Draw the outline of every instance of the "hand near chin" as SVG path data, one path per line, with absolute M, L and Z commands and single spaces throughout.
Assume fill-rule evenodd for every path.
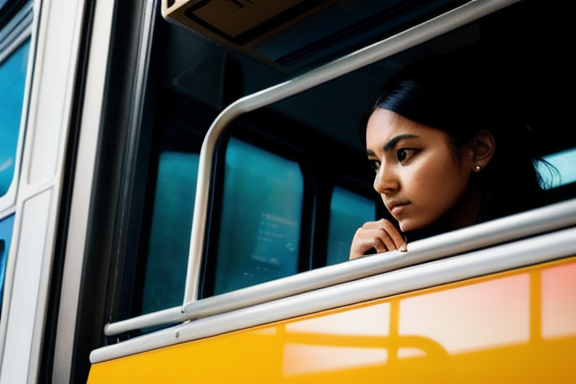
M 376 253 L 381 253 L 394 250 L 398 250 L 402 252 L 407 252 L 407 245 L 402 235 L 394 225 L 389 221 L 385 219 L 378 220 L 380 221 L 367 222 L 360 228 L 356 232 L 352 242 L 350 254 L 350 259 L 358 258 L 367 254 Z

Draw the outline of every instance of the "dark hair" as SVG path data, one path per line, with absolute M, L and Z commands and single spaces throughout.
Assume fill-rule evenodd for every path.
M 453 140 L 453 147 L 457 149 L 474 137 L 475 133 L 484 129 L 491 132 L 496 142 L 495 154 L 487 167 L 482 172 L 474 173 L 473 177 L 482 178 L 484 201 L 476 222 L 489 220 L 533 208 L 544 203 L 540 177 L 536 169 L 535 162 L 539 160 L 531 152 L 529 142 L 529 126 L 522 119 L 520 98 L 514 94 L 515 88 L 508 78 L 472 60 L 465 61 L 451 60 L 435 60 L 408 67 L 391 78 L 385 84 L 380 95 L 363 116 L 360 127 L 360 134 L 364 147 L 367 122 L 373 111 L 378 108 L 387 109 L 413 121 L 447 132 Z

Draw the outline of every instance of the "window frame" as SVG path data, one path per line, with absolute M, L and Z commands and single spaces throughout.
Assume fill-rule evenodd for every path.
M 202 264 L 200 290 L 199 297 L 206 298 L 214 295 L 214 287 L 218 249 L 219 232 L 222 215 L 222 202 L 224 193 L 225 161 L 228 144 L 232 137 L 267 152 L 298 164 L 301 172 L 303 182 L 302 211 L 300 226 L 299 248 L 297 266 L 297 273 L 308 270 L 312 262 L 310 249 L 312 242 L 312 224 L 314 217 L 313 209 L 317 194 L 314 181 L 314 177 L 306 156 L 301 147 L 294 143 L 290 143 L 289 139 L 276 136 L 272 136 L 268 133 L 246 122 L 235 122 L 223 135 L 219 141 L 216 149 L 214 173 L 211 192 L 209 221 L 207 231 L 207 237 Z
M 451 11 L 444 15 L 427 21 L 415 28 L 409 29 L 393 37 L 376 43 L 365 49 L 347 56 L 285 82 L 240 99 L 228 106 L 216 119 L 212 124 L 206 135 L 201 152 L 198 178 L 199 179 L 194 212 L 184 305 L 196 301 L 199 296 L 202 257 L 206 235 L 206 224 L 208 223 L 213 165 L 218 142 L 230 123 L 243 114 L 256 110 L 282 100 L 357 69 L 371 64 L 429 40 L 446 32 L 457 28 L 512 4 L 514 1 L 506 2 L 488 1 L 481 4 L 472 2 Z M 397 39 L 400 43 L 394 44 Z
M 189 278 L 182 307 L 168 308 L 157 315 L 156 320 L 161 323 L 179 322 L 192 316 L 202 317 L 239 307 L 222 305 L 223 307 L 214 306 L 215 303 L 227 302 L 230 297 L 247 297 L 260 293 L 261 302 L 272 300 L 265 292 L 271 285 L 252 287 L 220 297 L 197 300 L 198 282 L 203 243 L 206 232 L 207 214 L 210 208 L 205 204 L 210 198 L 209 184 L 212 180 L 212 161 L 220 134 L 227 129 L 227 124 L 233 121 L 242 114 L 261 108 L 353 70 L 343 68 L 350 56 L 336 62 L 289 81 L 241 99 L 231 105 L 215 120 L 207 134 L 202 150 L 199 178 L 205 185 L 199 185 L 196 197 L 196 206 L 202 206 L 201 210 L 194 213 L 188 274 Z M 569 224 L 557 210 L 572 206 L 573 202 L 566 202 L 552 207 L 546 207 L 536 212 L 529 212 L 502 219 L 497 226 L 490 222 L 492 229 L 485 226 L 470 228 L 456 234 L 452 233 L 439 240 L 445 246 L 457 247 L 442 251 L 445 257 L 458 248 L 460 241 L 469 242 L 467 250 L 490 245 L 503 240 L 498 232 L 504 228 L 509 231 L 512 223 L 520 224 L 524 220 L 543 220 L 537 224 L 533 223 L 507 235 L 512 237 L 527 236 L 561 227 Z M 359 66 L 365 66 L 439 35 L 446 31 L 454 29 L 505 7 L 515 2 L 511 1 L 507 3 L 494 2 L 478 4 L 472 3 L 452 12 L 451 17 L 462 12 L 463 18 L 449 19 L 450 23 L 445 23 L 442 17 L 431 21 L 422 26 L 406 32 L 397 37 L 403 43 L 395 45 L 395 39 L 378 53 L 370 52 L 370 62 L 363 61 Z M 139 318 L 113 325 L 107 328 L 107 334 L 114 334 L 135 324 L 148 324 L 150 318 L 146 319 Z M 555 215 L 555 224 L 549 227 L 549 220 L 543 212 Z M 301 276 L 294 276 L 289 279 L 291 284 L 300 281 Z M 274 283 L 274 287 L 283 287 L 288 282 L 284 281 Z M 475 8 L 481 11 L 468 14 L 461 9 L 470 10 Z M 437 29 L 428 27 L 435 23 L 444 23 Z M 433 254 L 441 248 L 435 248 L 438 244 L 434 243 L 433 249 L 429 249 Z M 295 292 L 288 289 L 281 294 L 291 295 Z M 383 47 L 380 43 L 371 47 Z M 477 237 L 483 237 L 482 241 L 477 241 Z M 253 304 L 255 300 L 245 300 Z
M 27 58 L 27 69 L 24 81 L 24 88 L 18 135 L 16 143 L 14 171 L 10 185 L 6 193 L 0 197 L 0 214 L 16 204 L 17 191 L 20 178 L 20 171 L 22 160 L 25 131 L 30 94 L 30 84 L 32 76 L 33 45 L 32 36 L 33 20 L 32 3 L 24 3 L 22 6 L 14 15 L 0 30 L 0 64 L 3 63 L 23 45 L 28 41 L 30 45 L 28 48 Z M 9 9 L 6 16 L 9 16 L 19 4 L 15 2 L 16 5 Z

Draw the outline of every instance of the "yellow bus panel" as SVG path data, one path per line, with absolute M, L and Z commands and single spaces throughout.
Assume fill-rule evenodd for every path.
M 92 365 L 88 383 L 280 383 L 538 383 L 576 383 L 576 257 L 568 259 L 464 281 L 363 303 L 168 347 Z

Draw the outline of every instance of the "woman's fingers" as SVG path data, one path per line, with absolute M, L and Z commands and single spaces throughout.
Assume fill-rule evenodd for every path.
M 406 243 L 403 237 L 396 227 L 389 221 L 385 219 L 382 219 L 378 221 L 365 223 L 361 229 L 366 231 L 366 235 L 374 237 L 375 245 L 382 244 L 385 248 L 376 246 L 375 248 L 380 252 L 390 251 L 397 249 L 401 251 L 406 251 Z
M 369 253 L 373 253 L 374 250 L 379 253 L 396 250 L 403 252 L 407 250 L 406 243 L 401 234 L 392 223 L 384 219 L 378 221 L 365 223 L 362 227 L 357 230 L 352 243 L 350 254 L 350 259 L 357 258 Z
M 394 245 L 393 249 L 397 249 L 401 252 L 407 252 L 407 246 L 406 242 L 404 238 L 398 230 L 390 221 L 384 219 L 380 219 L 377 223 L 379 223 L 379 228 L 384 231 L 390 240 Z M 392 249 L 387 249 L 390 250 Z

